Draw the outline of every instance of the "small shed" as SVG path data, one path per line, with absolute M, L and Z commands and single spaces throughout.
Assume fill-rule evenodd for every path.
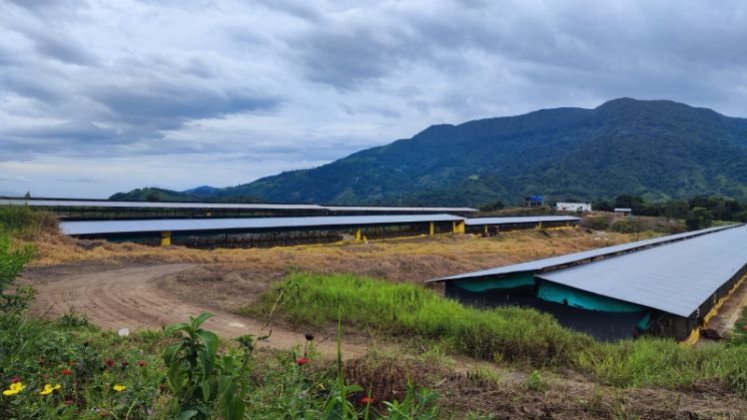
M 630 208 L 614 208 L 614 212 L 616 215 L 627 216 L 631 215 L 632 213 L 632 209 Z
M 556 205 L 556 210 L 560 211 L 575 212 L 592 212 L 592 203 L 568 202 L 557 202 Z

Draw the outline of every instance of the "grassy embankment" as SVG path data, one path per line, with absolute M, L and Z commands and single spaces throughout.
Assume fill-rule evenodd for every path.
M 365 278 L 343 275 L 325 276 L 297 273 L 272 287 L 256 304 L 245 309 L 248 313 L 267 315 L 282 293 L 278 312 L 289 322 L 300 325 L 319 326 L 333 322 L 340 316 L 349 327 L 392 335 L 403 341 L 424 340 L 453 354 L 462 354 L 485 360 L 500 360 L 526 362 L 536 367 L 571 368 L 606 384 L 627 387 L 659 387 L 673 389 L 692 389 L 700 385 L 716 383 L 726 389 L 747 396 L 747 346 L 737 340 L 727 343 L 716 343 L 689 349 L 669 340 L 648 338 L 610 343 L 600 343 L 585 335 L 563 328 L 550 316 L 529 309 L 507 308 L 484 310 L 466 307 L 419 286 L 410 284 L 397 284 Z

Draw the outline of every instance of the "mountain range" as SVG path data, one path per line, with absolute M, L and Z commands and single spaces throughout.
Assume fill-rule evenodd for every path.
M 183 199 L 224 200 L 239 196 L 243 201 L 306 202 L 337 204 L 477 205 L 497 200 L 518 204 L 524 196 L 538 194 L 555 200 L 610 198 L 624 193 L 638 195 L 649 201 L 689 197 L 701 194 L 728 196 L 743 201 L 747 200 L 747 119 L 728 117 L 711 110 L 665 100 L 640 100 L 622 98 L 609 101 L 593 109 L 573 108 L 545 109 L 517 116 L 482 119 L 455 125 L 432 125 L 411 138 L 364 150 L 316 168 L 286 172 L 229 188 L 202 187 L 175 194 Z M 113 199 L 144 199 L 152 188 L 114 195 Z

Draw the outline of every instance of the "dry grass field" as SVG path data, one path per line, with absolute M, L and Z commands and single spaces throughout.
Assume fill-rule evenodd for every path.
M 29 267 L 38 270 L 101 265 L 126 266 L 137 264 L 188 263 L 196 265 L 192 269 L 162 278 L 158 283 L 159 287 L 191 302 L 209 305 L 234 312 L 249 302 L 273 281 L 283 278 L 290 271 L 303 271 L 325 274 L 341 273 L 362 275 L 394 281 L 422 282 L 426 279 L 617 244 L 633 240 L 630 234 L 591 231 L 583 229 L 559 229 L 545 231 L 536 230 L 507 232 L 495 237 L 486 238 L 469 235 L 445 235 L 384 240 L 365 243 L 345 242 L 327 244 L 269 248 L 202 250 L 174 246 L 166 249 L 127 243 L 120 244 L 101 241 L 79 241 L 51 232 L 40 233 L 33 238 L 38 254 Z

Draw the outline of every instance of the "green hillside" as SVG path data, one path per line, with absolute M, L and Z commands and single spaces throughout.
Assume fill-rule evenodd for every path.
M 278 202 L 357 203 L 387 204 L 476 205 L 498 199 L 517 204 L 525 194 L 542 194 L 551 199 L 613 197 L 622 193 L 639 195 L 648 200 L 689 197 L 700 194 L 723 195 L 744 201 L 747 197 L 747 119 L 726 117 L 714 111 L 669 101 L 645 101 L 623 98 L 610 101 L 594 109 L 564 108 L 542 110 L 523 115 L 471 121 L 458 125 L 438 125 L 427 128 L 410 139 L 396 141 L 388 145 L 364 150 L 318 168 L 286 172 L 250 183 L 213 192 L 215 196 L 243 196 Z

